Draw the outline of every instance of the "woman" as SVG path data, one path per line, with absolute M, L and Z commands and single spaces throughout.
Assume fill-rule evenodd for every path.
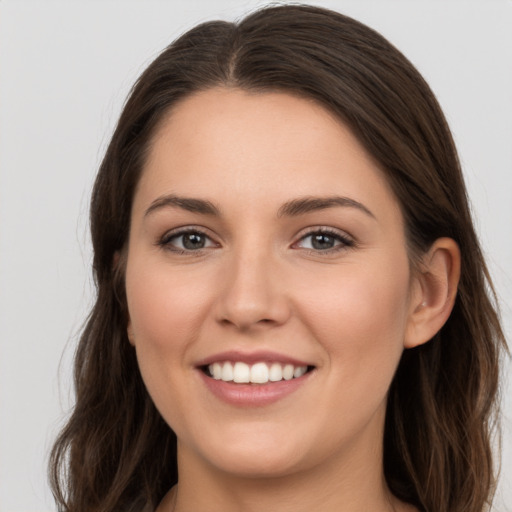
M 54 447 L 51 463 L 55 496 L 64 511 L 115 511 L 268 510 L 483 511 L 491 499 L 495 479 L 489 436 L 496 405 L 499 352 L 506 345 L 488 289 L 490 281 L 470 217 L 462 175 L 450 132 L 433 94 L 411 64 L 379 34 L 349 18 L 317 7 L 282 6 L 262 9 L 238 23 L 212 22 L 195 27 L 166 49 L 139 78 L 127 102 L 100 169 L 91 201 L 91 225 L 98 296 L 77 351 L 75 373 L 77 403 L 73 414 Z

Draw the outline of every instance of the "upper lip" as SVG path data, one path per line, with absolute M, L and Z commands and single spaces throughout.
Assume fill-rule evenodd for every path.
M 311 363 L 283 354 L 271 351 L 263 351 L 245 352 L 234 350 L 226 351 L 209 356 L 197 362 L 196 367 L 204 367 L 216 362 L 230 361 L 237 362 L 243 362 L 250 365 L 258 362 L 262 362 L 286 364 L 291 364 L 295 366 L 313 366 Z

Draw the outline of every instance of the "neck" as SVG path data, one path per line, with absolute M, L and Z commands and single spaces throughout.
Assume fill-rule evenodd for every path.
M 399 508 L 382 480 L 367 476 L 364 485 L 355 484 L 355 475 L 341 477 L 334 483 L 328 482 L 317 475 L 313 476 L 305 472 L 280 478 L 254 479 L 235 478 L 231 477 L 197 480 L 195 483 L 184 478 L 171 495 L 173 506 L 168 509 L 169 512 L 186 512 L 192 510 L 221 510 L 225 512 L 265 512 L 269 510 L 278 510 L 282 512 L 309 512 L 313 510 L 325 512 L 366 512 L 370 510 L 377 512 L 398 512 Z M 216 508 L 211 508 L 214 503 Z

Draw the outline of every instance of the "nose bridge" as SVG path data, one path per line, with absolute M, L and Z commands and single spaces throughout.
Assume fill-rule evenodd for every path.
M 222 282 L 222 289 L 219 295 L 219 320 L 224 323 L 232 324 L 241 329 L 246 329 L 254 325 L 281 324 L 289 317 L 289 310 L 280 277 L 281 271 L 277 255 L 273 252 L 270 242 L 262 243 L 261 237 L 253 236 L 243 242 L 234 246 L 226 266 L 227 270 Z

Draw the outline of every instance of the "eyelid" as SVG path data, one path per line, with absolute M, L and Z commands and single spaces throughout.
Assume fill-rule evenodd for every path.
M 298 236 L 298 241 L 292 245 L 296 245 L 305 239 L 316 234 L 322 234 L 333 237 L 340 243 L 329 249 L 316 249 L 302 248 L 310 253 L 317 255 L 327 255 L 354 247 L 356 243 L 355 239 L 350 235 L 344 231 L 334 228 L 326 226 L 316 226 L 307 228 L 307 231 L 302 231 Z
M 197 255 L 201 253 L 206 249 L 210 249 L 212 247 L 205 247 L 194 250 L 189 249 L 171 248 L 170 240 L 174 238 L 178 238 L 189 233 L 196 233 L 202 235 L 210 241 L 213 245 L 218 247 L 219 245 L 208 233 L 206 229 L 195 225 L 188 225 L 182 226 L 166 231 L 156 242 L 156 245 L 175 253 L 182 254 L 193 254 Z
M 292 248 L 297 248 L 296 246 L 305 239 L 316 234 L 322 234 L 332 237 L 340 243 L 331 248 L 323 249 L 298 248 L 315 255 L 327 255 L 356 246 L 356 242 L 354 238 L 346 232 L 329 226 L 323 226 L 322 225 L 309 227 L 301 231 L 297 236 L 297 241 L 292 244 Z M 209 235 L 207 229 L 199 226 L 191 225 L 185 225 L 167 231 L 156 241 L 156 245 L 175 253 L 182 254 L 201 255 L 205 249 L 212 249 L 212 246 L 195 249 L 181 249 L 177 247 L 172 247 L 169 240 L 191 233 L 195 233 L 205 236 L 213 245 L 213 247 L 220 247 L 219 243 L 215 241 L 213 237 Z

